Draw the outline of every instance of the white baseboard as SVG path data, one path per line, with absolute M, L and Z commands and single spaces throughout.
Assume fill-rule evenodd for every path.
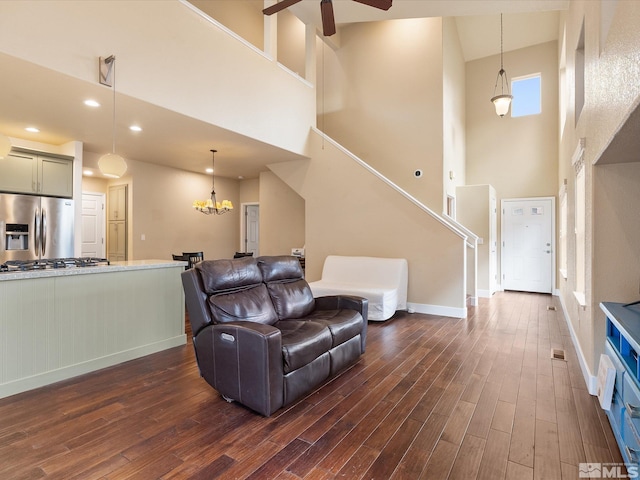
M 491 298 L 492 296 L 492 292 L 491 294 L 490 290 L 478 289 L 478 297 L 483 298 Z
M 407 305 L 409 313 L 420 313 L 457 318 L 466 318 L 467 314 L 467 308 L 461 308 L 449 307 L 408 302 Z
M 93 359 L 83 362 L 10 382 L 0 385 L 0 398 L 3 398 L 47 385 L 118 364 L 164 350 L 186 344 L 186 334 L 177 336 L 154 343 L 119 352 L 102 357 Z
M 597 377 L 592 374 L 588 366 L 576 334 L 566 309 L 563 298 L 562 296 L 558 295 L 562 309 L 564 318 L 570 332 L 571 338 L 578 357 L 580 366 L 588 391 L 592 395 L 597 395 Z
M 469 306 L 473 307 L 478 306 L 478 297 L 474 297 L 472 296 L 467 298 L 467 306 Z

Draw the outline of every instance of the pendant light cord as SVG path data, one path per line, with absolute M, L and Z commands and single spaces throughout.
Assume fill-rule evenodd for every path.
M 115 61 L 116 59 L 114 55 L 112 58 L 112 69 L 113 91 L 113 107 L 112 130 L 112 152 L 114 155 L 116 151 L 115 147 L 116 143 L 116 134 L 115 130 L 116 120 L 116 71 L 115 73 L 116 63 Z
M 501 36 L 500 40 L 501 44 L 501 71 L 503 71 L 504 70 L 503 65 L 503 14 L 501 13 L 500 21 L 501 27 Z

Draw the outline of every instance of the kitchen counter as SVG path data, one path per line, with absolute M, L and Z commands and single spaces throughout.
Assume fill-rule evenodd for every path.
M 80 275 L 126 271 L 163 268 L 180 266 L 184 268 L 188 263 L 181 261 L 157 260 L 133 260 L 131 261 L 113 262 L 109 265 L 100 265 L 81 267 L 57 268 L 22 271 L 0 272 L 0 281 L 42 278 L 66 276 Z
M 110 265 L 0 273 L 0 398 L 49 384 L 187 343 L 184 328 L 185 313 L 184 296 L 180 276 L 187 262 L 160 260 L 139 260 L 114 263 Z

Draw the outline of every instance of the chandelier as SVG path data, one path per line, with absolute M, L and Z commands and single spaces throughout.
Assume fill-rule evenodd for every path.
M 494 96 L 490 99 L 494 104 L 496 110 L 496 114 L 503 118 L 508 111 L 513 97 L 509 91 L 509 84 L 506 72 L 503 67 L 503 36 L 502 13 L 500 19 L 500 40 L 501 44 L 500 49 L 500 54 L 501 66 L 496 79 L 496 83 L 494 87 Z M 501 84 L 501 93 L 496 96 L 497 87 L 499 80 Z M 505 82 L 507 86 L 505 95 Z
M 210 198 L 206 200 L 195 200 L 193 203 L 193 207 L 200 212 L 209 215 L 213 214 L 217 215 L 221 215 L 225 213 L 230 212 L 233 208 L 232 202 L 228 200 L 224 200 L 221 202 L 217 202 L 215 194 L 214 178 L 215 158 L 215 154 L 217 150 L 212 149 L 212 171 L 212 189 Z

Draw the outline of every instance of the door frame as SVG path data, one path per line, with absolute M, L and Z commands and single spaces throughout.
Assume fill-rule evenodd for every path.
M 241 207 L 240 211 L 241 217 L 240 222 L 240 245 L 238 251 L 243 253 L 246 244 L 245 239 L 246 241 L 246 223 L 247 207 L 252 206 L 260 206 L 260 202 L 245 202 L 241 203 Z M 258 249 L 258 252 L 260 248 L 260 243 Z
M 500 270 L 501 290 L 504 290 L 504 284 L 503 277 L 505 269 L 504 241 L 505 237 L 504 233 L 505 227 L 504 215 L 505 207 L 505 202 L 533 201 L 550 200 L 551 202 L 551 278 L 551 290 L 550 294 L 557 295 L 556 278 L 556 205 L 555 196 L 545 196 L 541 197 L 528 197 L 506 198 L 501 199 L 500 218 Z
M 81 203 L 84 198 L 84 195 L 89 195 L 97 197 L 101 199 L 102 204 L 101 217 L 98 222 L 101 227 L 102 238 L 101 253 L 102 254 L 97 256 L 101 258 L 106 258 L 107 229 L 106 228 L 107 223 L 106 220 L 106 194 L 102 192 L 97 192 L 83 191 L 81 195 Z M 82 248 L 82 238 L 81 240 L 81 250 Z M 81 214 L 81 220 L 82 218 L 82 213 Z

